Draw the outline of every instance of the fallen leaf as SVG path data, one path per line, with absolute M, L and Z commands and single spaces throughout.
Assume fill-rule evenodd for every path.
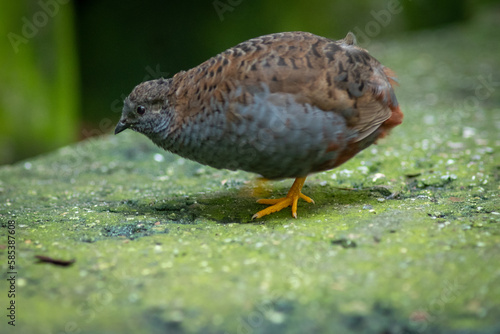
M 56 259 L 46 256 L 40 255 L 36 255 L 35 258 L 36 258 L 40 261 L 37 263 L 49 263 L 60 266 L 64 266 L 64 267 L 72 265 L 75 261 L 75 259 L 70 260 L 66 260 Z

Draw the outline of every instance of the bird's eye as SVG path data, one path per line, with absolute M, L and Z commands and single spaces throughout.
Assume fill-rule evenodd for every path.
M 140 105 L 138 106 L 137 106 L 136 110 L 137 114 L 142 115 L 146 112 L 146 108 L 144 106 Z

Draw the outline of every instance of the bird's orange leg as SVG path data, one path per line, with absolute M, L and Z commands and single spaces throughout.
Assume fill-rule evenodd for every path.
M 275 199 L 259 199 L 257 202 L 261 204 L 267 204 L 272 206 L 258 212 L 252 216 L 252 219 L 259 218 L 264 216 L 281 210 L 289 206 L 292 206 L 292 216 L 297 219 L 297 203 L 299 198 L 301 198 L 307 202 L 314 203 L 313 199 L 301 193 L 302 188 L 307 177 L 300 177 L 296 178 L 286 197 Z

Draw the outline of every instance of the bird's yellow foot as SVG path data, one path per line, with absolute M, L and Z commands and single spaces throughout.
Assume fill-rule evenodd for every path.
M 265 197 L 269 195 L 270 191 L 266 185 L 268 181 L 267 179 L 263 178 L 256 178 L 255 180 L 251 181 L 249 181 L 247 185 L 245 187 L 241 188 L 241 195 L 255 197 Z
M 286 197 L 275 199 L 260 199 L 256 202 L 263 204 L 272 205 L 265 209 L 258 212 L 252 216 L 252 219 L 259 218 L 272 213 L 277 212 L 289 206 L 292 206 L 292 216 L 297 219 L 297 204 L 299 197 L 306 201 L 310 203 L 314 203 L 313 199 L 301 193 L 302 188 L 307 177 L 301 177 L 296 179 L 289 191 Z

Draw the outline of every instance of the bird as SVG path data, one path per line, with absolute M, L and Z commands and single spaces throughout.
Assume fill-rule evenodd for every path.
M 124 101 L 121 117 L 115 129 L 115 135 L 129 128 L 145 135 L 158 146 L 180 156 L 218 169 L 239 170 L 258 174 L 268 180 L 295 178 L 294 183 L 285 197 L 274 199 L 260 199 L 256 202 L 269 206 L 253 215 L 252 219 L 260 218 L 291 206 L 292 216 L 297 218 L 297 205 L 299 198 L 314 204 L 313 199 L 303 194 L 302 189 L 308 175 L 336 168 L 389 133 L 391 129 L 402 123 L 403 117 L 394 90 L 397 83 L 396 75 L 357 44 L 355 35 L 350 31 L 344 39 L 334 40 L 306 32 L 295 31 L 270 34 L 247 40 L 186 71 L 180 71 L 172 77 L 150 80 L 138 84 Z

